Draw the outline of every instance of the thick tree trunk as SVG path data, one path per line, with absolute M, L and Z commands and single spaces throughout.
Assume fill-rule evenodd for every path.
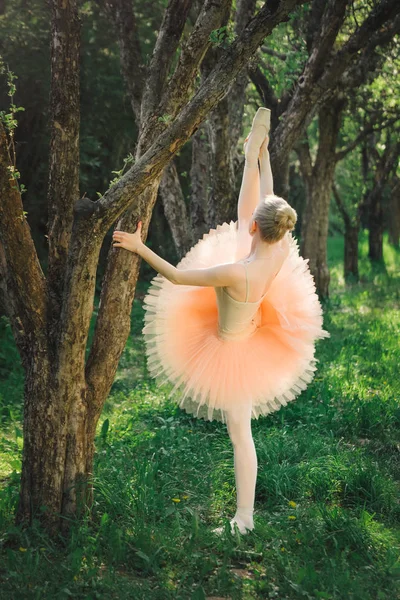
M 327 261 L 327 249 L 328 219 L 330 199 L 330 189 L 322 177 L 317 179 L 314 182 L 307 196 L 307 200 L 306 209 L 304 214 L 300 248 L 300 252 L 303 257 L 309 259 L 309 266 L 315 282 L 318 294 L 323 298 L 329 296 L 329 288 L 330 276 Z
M 235 212 L 237 201 L 232 155 L 232 143 L 230 138 L 229 115 L 229 101 L 226 96 L 211 113 L 208 119 L 208 136 L 210 140 L 211 150 L 211 192 L 209 198 L 209 219 L 212 227 L 235 218 Z
M 309 259 L 309 267 L 314 278 L 318 294 L 323 298 L 329 296 L 329 288 L 330 276 L 327 261 L 327 246 L 329 207 L 336 163 L 335 154 L 338 133 L 340 128 L 341 113 L 344 107 L 344 98 L 339 96 L 319 110 L 319 145 L 315 163 L 312 167 L 309 149 L 305 147 L 300 151 L 301 163 L 306 183 L 306 205 L 303 217 L 302 224 L 300 251 L 303 256 Z

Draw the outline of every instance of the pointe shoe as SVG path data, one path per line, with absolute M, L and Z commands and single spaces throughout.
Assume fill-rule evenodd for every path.
M 258 166 L 258 158 L 262 144 L 263 144 L 270 129 L 271 110 L 263 107 L 258 109 L 253 121 L 251 130 L 244 143 L 244 149 L 246 162 L 248 166 Z
M 236 529 L 238 530 L 241 535 L 245 535 L 250 532 L 251 532 L 254 527 L 252 528 L 248 528 L 245 526 L 239 523 L 233 518 L 230 521 L 230 531 L 232 535 L 236 535 Z M 222 534 L 225 530 L 225 526 L 220 526 L 220 527 L 213 529 L 212 532 L 218 535 L 222 535 Z

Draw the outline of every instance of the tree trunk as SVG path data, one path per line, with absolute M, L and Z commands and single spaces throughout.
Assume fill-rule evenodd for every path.
M 160 193 L 163 204 L 165 216 L 170 228 L 175 246 L 179 257 L 182 258 L 188 251 L 193 244 L 194 240 L 190 225 L 188 213 L 177 171 L 175 162 L 171 161 L 164 171 L 160 184 Z
M 207 224 L 211 227 L 215 227 L 225 221 L 235 220 L 237 216 L 237 205 L 238 191 L 236 181 L 235 165 L 239 166 L 236 158 L 238 141 L 242 131 L 242 123 L 248 77 L 248 71 L 246 67 L 241 71 L 236 79 L 232 84 L 229 92 L 210 114 L 207 121 L 211 155 L 210 160 L 210 193 L 208 197 Z M 240 34 L 254 14 L 256 4 L 255 0 L 238 0 L 235 18 L 235 32 Z M 202 64 L 202 75 L 205 79 L 220 57 L 223 51 L 219 48 L 210 48 Z M 227 23 L 229 16 L 228 10 L 223 21 L 223 26 Z
M 359 281 L 358 260 L 358 240 L 360 224 L 360 207 L 357 208 L 357 212 L 354 224 L 345 208 L 336 185 L 333 185 L 333 191 L 336 202 L 342 215 L 345 227 L 344 240 L 344 275 L 345 281 Z
M 355 225 L 345 224 L 344 249 L 344 277 L 346 281 L 351 280 L 359 281 L 358 258 L 358 248 L 359 224 Z
M 208 127 L 204 122 L 192 138 L 192 156 L 190 176 L 191 188 L 190 213 L 191 226 L 195 242 L 199 240 L 211 227 L 207 212 L 209 203 L 210 173 L 210 159 L 208 135 Z
M 303 154 L 300 162 L 303 170 L 306 183 L 306 205 L 302 221 L 300 252 L 304 257 L 309 259 L 310 271 L 314 278 L 318 294 L 323 298 L 329 296 L 329 288 L 330 276 L 327 261 L 327 246 L 329 207 L 336 163 L 335 154 L 338 133 L 340 129 L 341 114 L 344 107 L 345 99 L 339 95 L 319 110 L 319 142 L 316 160 L 314 166 L 311 165 L 311 159 L 309 149 L 303 148 Z
M 371 261 L 378 263 L 383 263 L 383 241 L 384 221 L 383 198 L 385 188 L 391 174 L 397 163 L 400 150 L 400 142 L 397 138 L 397 135 L 393 136 L 393 132 L 387 130 L 383 153 L 380 156 L 375 146 L 375 140 L 374 136 L 370 136 L 368 149 L 367 151 L 371 157 L 375 157 L 376 161 L 376 165 L 374 171 L 373 186 L 368 195 L 367 199 L 368 215 L 369 237 L 369 250 L 368 255 Z
M 399 248 L 400 238 L 400 178 L 394 175 L 392 179 L 390 187 L 391 191 L 390 198 L 390 205 L 389 212 L 388 225 L 389 243 L 393 245 L 395 248 Z
M 384 227 L 383 220 L 382 191 L 381 186 L 376 186 L 369 196 L 368 202 L 369 208 L 369 249 L 368 256 L 372 262 L 383 262 L 383 231 Z

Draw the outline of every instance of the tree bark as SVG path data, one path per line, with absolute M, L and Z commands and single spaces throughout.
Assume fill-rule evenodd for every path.
M 400 142 L 397 141 L 397 135 L 394 142 L 391 138 L 391 132 L 387 132 L 384 152 L 380 157 L 375 148 L 375 142 L 371 135 L 369 147 L 370 154 L 376 157 L 376 166 L 374 170 L 373 186 L 368 195 L 367 199 L 369 234 L 369 250 L 368 255 L 371 261 L 378 263 L 383 263 L 383 241 L 384 221 L 383 198 L 384 191 L 389 178 L 392 171 L 398 161 L 400 150 Z
M 215 227 L 225 221 L 235 220 L 236 216 L 238 191 L 235 168 L 242 166 L 236 158 L 238 141 L 242 131 L 242 124 L 245 99 L 245 93 L 248 80 L 248 69 L 244 68 L 232 83 L 229 92 L 210 114 L 207 121 L 211 155 L 210 160 L 210 192 L 208 199 L 207 221 L 210 227 Z M 239 0 L 236 7 L 235 24 L 235 32 L 239 35 L 254 14 L 256 4 L 255 0 Z M 210 48 L 202 64 L 202 75 L 204 80 L 218 61 L 223 51 L 219 48 Z M 226 25 L 229 19 L 229 12 L 227 11 L 223 20 L 223 25 Z
M 327 246 L 329 207 L 336 163 L 335 158 L 336 144 L 341 122 L 341 115 L 345 105 L 345 98 L 339 94 L 336 98 L 320 109 L 319 114 L 319 142 L 316 160 L 313 166 L 307 142 L 300 146 L 299 151 L 300 162 L 306 184 L 306 204 L 302 221 L 300 251 L 303 256 L 309 259 L 309 266 L 314 279 L 318 293 L 323 298 L 329 297 L 329 286 L 330 276 L 327 261 Z
M 193 244 L 194 240 L 189 220 L 188 212 L 174 161 L 172 161 L 164 170 L 160 185 L 160 193 L 163 201 L 164 213 L 171 230 L 172 235 L 178 255 L 181 259 L 185 255 Z
M 211 227 L 207 212 L 209 204 L 210 176 L 210 159 L 208 135 L 208 128 L 206 123 L 202 123 L 198 130 L 192 138 L 192 155 L 190 176 L 191 186 L 190 213 L 191 227 L 195 241 L 199 240 Z
M 388 231 L 389 243 L 393 245 L 395 248 L 399 248 L 400 242 L 400 179 L 398 176 L 394 175 L 391 181 L 390 188 L 391 191 L 390 196 L 390 203 L 388 223 Z
M 357 210 L 356 220 L 353 223 L 343 204 L 337 187 L 333 184 L 333 192 L 338 208 L 342 215 L 345 227 L 344 240 L 344 277 L 345 281 L 359 281 L 358 258 L 358 241 L 360 224 L 359 211 Z

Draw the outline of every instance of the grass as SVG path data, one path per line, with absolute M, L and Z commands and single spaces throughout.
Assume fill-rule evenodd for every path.
M 21 406 L 23 376 L 6 319 L 1 320 L 0 383 L 0 415 L 3 426 L 0 449 L 0 599 L 44 598 L 165 600 L 252 599 L 398 600 L 400 596 L 400 382 L 398 378 L 400 318 L 400 252 L 385 244 L 385 268 L 371 267 L 367 259 L 366 235 L 360 237 L 360 283 L 344 286 L 342 271 L 343 239 L 329 239 L 329 264 L 331 275 L 331 295 L 324 309 L 324 327 L 331 332 L 331 338 L 317 343 L 318 372 L 314 380 L 295 402 L 252 423 L 259 464 L 255 511 L 255 529 L 249 536 L 230 537 L 227 523 L 236 508 L 232 449 L 224 424 L 193 419 L 167 399 L 168 387 L 157 389 L 147 374 L 141 332 L 143 313 L 139 298 L 133 302 L 132 331 L 98 427 L 94 473 L 95 501 L 91 517 L 74 524 L 70 540 L 51 541 L 36 523 L 29 533 L 12 525 L 19 489 L 21 446 Z M 219 539 L 210 531 L 222 522 L 228 531 Z

